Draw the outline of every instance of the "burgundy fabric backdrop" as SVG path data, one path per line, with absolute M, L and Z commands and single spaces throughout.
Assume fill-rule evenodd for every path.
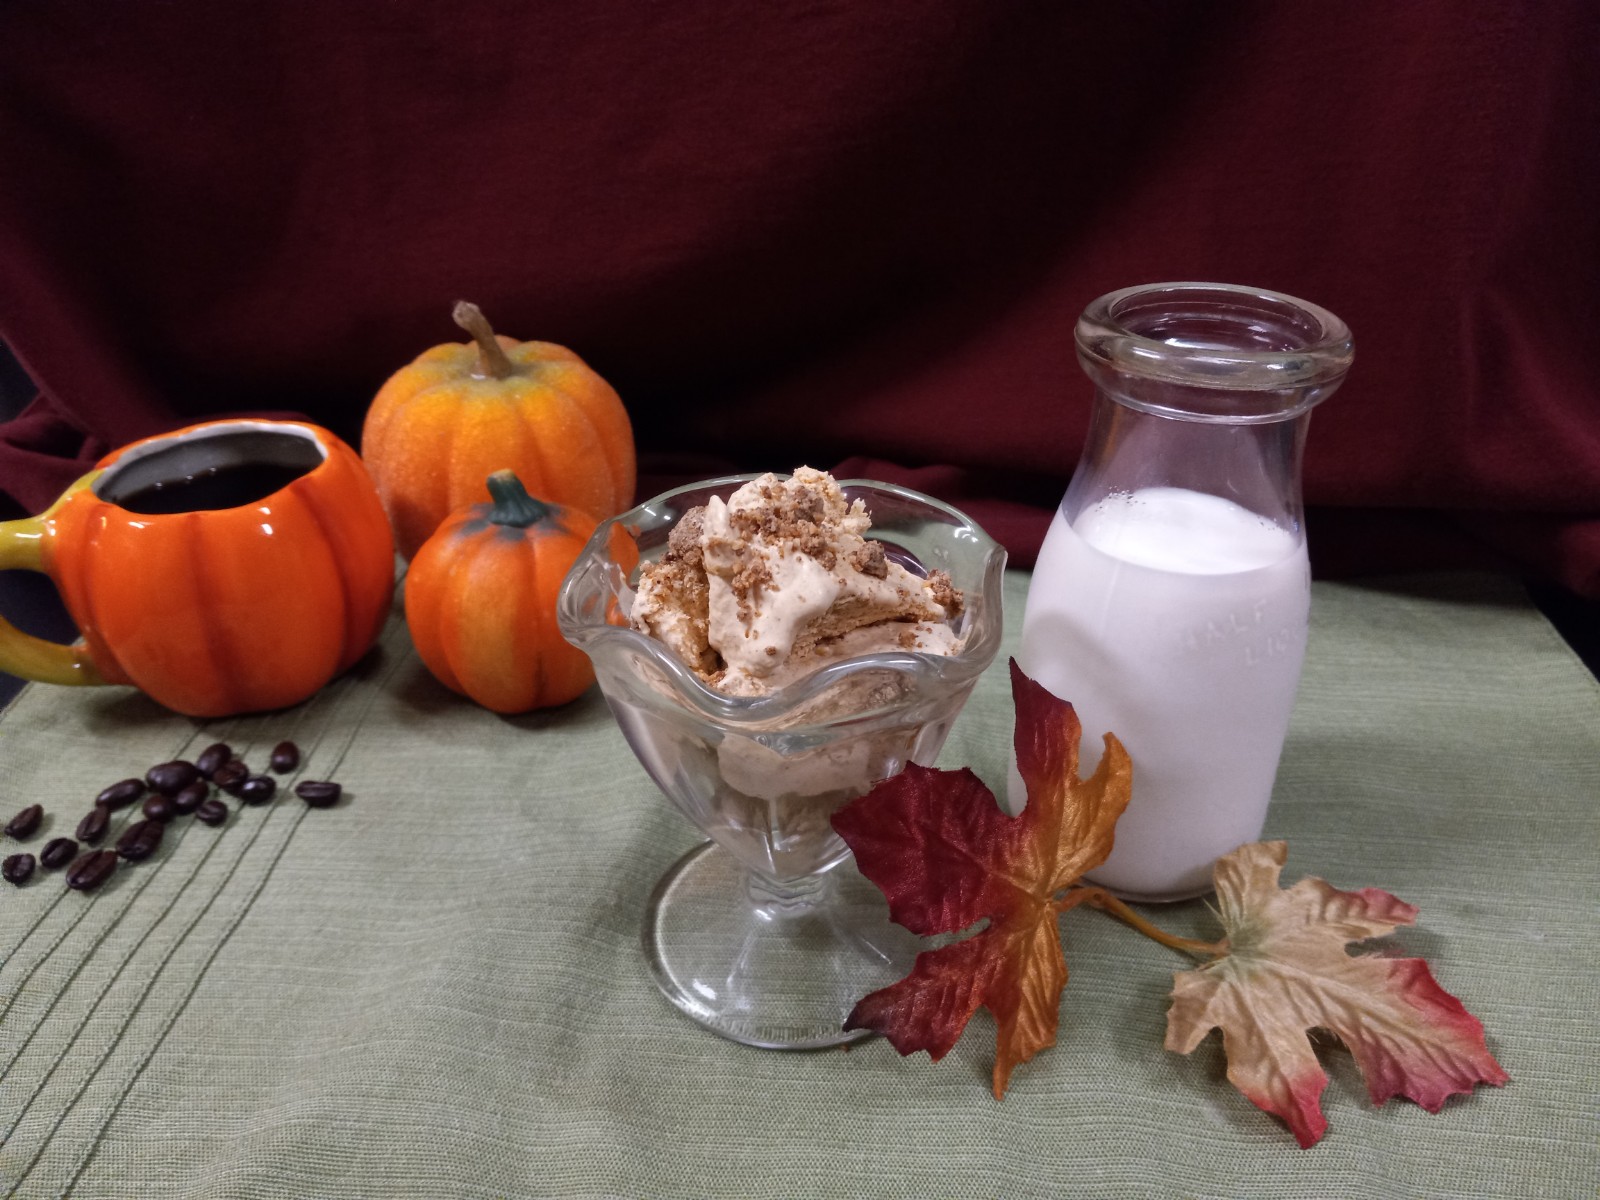
M 385 376 L 431 343 L 455 338 L 450 302 L 475 299 L 506 333 L 567 343 L 618 386 L 634 417 L 648 489 L 665 480 L 725 470 L 840 465 L 907 480 L 967 505 L 1026 563 L 1064 486 L 1085 428 L 1090 390 L 1074 363 L 1070 328 L 1088 299 L 1128 283 L 1189 278 L 1261 284 L 1323 303 L 1353 326 L 1358 359 L 1346 386 L 1313 420 L 1306 470 L 1314 555 L 1322 571 L 1426 565 L 1486 554 L 1600 597 L 1600 137 L 1600 6 L 1589 1 L 1347 3 L 773 2 L 670 0 L 249 3 L 12 0 L 0 10 L 0 330 L 41 388 L 39 400 L 0 431 L 0 488 L 12 509 L 39 510 L 98 453 L 129 439 L 219 412 L 303 412 L 354 439 L 364 407 Z

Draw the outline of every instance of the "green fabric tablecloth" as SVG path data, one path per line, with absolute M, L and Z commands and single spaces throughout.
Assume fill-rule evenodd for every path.
M 350 799 L 316 812 L 292 797 L 237 811 L 220 831 L 184 819 L 153 861 L 123 870 L 92 897 L 66 891 L 57 875 L 0 890 L 0 1182 L 18 1196 L 978 1196 L 1595 1197 L 1600 1175 L 1600 688 L 1514 585 L 1477 576 L 1362 586 L 1316 585 L 1308 661 L 1267 832 L 1291 842 L 1285 882 L 1314 873 L 1341 887 L 1380 886 L 1421 907 L 1419 923 L 1390 942 L 1430 960 L 1441 983 L 1480 1017 L 1512 1083 L 1453 1100 L 1436 1116 L 1402 1100 L 1374 1110 L 1347 1053 L 1327 1047 L 1329 1135 L 1309 1152 L 1227 1085 L 1217 1037 L 1186 1059 L 1161 1049 L 1171 972 L 1187 961 L 1094 912 L 1064 919 L 1069 979 L 1058 1047 L 1017 1070 L 1004 1103 L 988 1094 L 994 1027 L 982 1013 L 946 1061 L 898 1057 L 885 1041 L 804 1055 L 755 1051 L 704 1033 L 661 999 L 643 968 L 638 929 L 652 884 L 698 837 L 638 768 L 597 692 L 559 711 L 506 720 L 455 698 L 428 678 L 396 622 L 375 654 L 298 710 L 202 724 L 164 713 L 131 691 L 30 688 L 0 718 L 0 815 L 38 800 L 68 835 L 101 786 L 222 739 L 259 764 L 280 738 L 304 747 L 303 777 L 340 779 Z M 942 758 L 1001 785 L 1011 721 L 1003 658 L 983 679 Z M 1206 907 L 1197 901 L 1158 913 L 1176 932 L 1215 936 Z M 1013 643 L 1026 577 L 1008 581 Z

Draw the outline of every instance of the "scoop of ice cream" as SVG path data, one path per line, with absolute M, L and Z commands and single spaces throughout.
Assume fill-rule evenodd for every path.
M 960 612 L 961 597 L 941 571 L 923 579 L 887 558 L 880 543 L 865 539 L 872 522 L 861 501 L 847 502 L 836 481 L 826 473 L 802 466 L 787 480 L 768 473 L 743 485 L 725 502 L 718 497 L 684 515 L 670 536 L 667 555 L 643 570 L 631 614 L 633 627 L 661 640 L 714 687 L 733 695 L 760 695 L 807 675 L 829 660 L 896 648 L 948 655 L 960 647 L 949 621 Z

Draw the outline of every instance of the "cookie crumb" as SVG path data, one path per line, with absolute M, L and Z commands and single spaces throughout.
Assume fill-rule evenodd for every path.
M 888 564 L 882 544 L 876 541 L 867 541 L 850 555 L 850 561 L 857 571 L 872 578 L 885 579 L 888 574 Z
M 687 510 L 670 531 L 668 539 L 668 551 L 665 557 L 668 561 L 680 561 L 692 566 L 700 566 L 703 560 L 700 542 L 703 530 L 705 510 L 702 505 Z
M 933 600 L 943 608 L 948 616 L 952 618 L 960 614 L 963 610 L 964 600 L 962 592 L 954 587 L 948 573 L 941 569 L 935 569 L 928 575 L 927 584 Z

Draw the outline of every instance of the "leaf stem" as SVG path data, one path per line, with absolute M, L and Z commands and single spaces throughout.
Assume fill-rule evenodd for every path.
M 1082 886 L 1068 890 L 1056 904 L 1059 913 L 1083 903 L 1105 912 L 1128 925 L 1143 935 L 1171 949 L 1199 958 L 1216 958 L 1227 952 L 1226 941 L 1211 943 L 1167 933 L 1148 921 L 1125 903 L 1102 888 L 1091 886 Z

